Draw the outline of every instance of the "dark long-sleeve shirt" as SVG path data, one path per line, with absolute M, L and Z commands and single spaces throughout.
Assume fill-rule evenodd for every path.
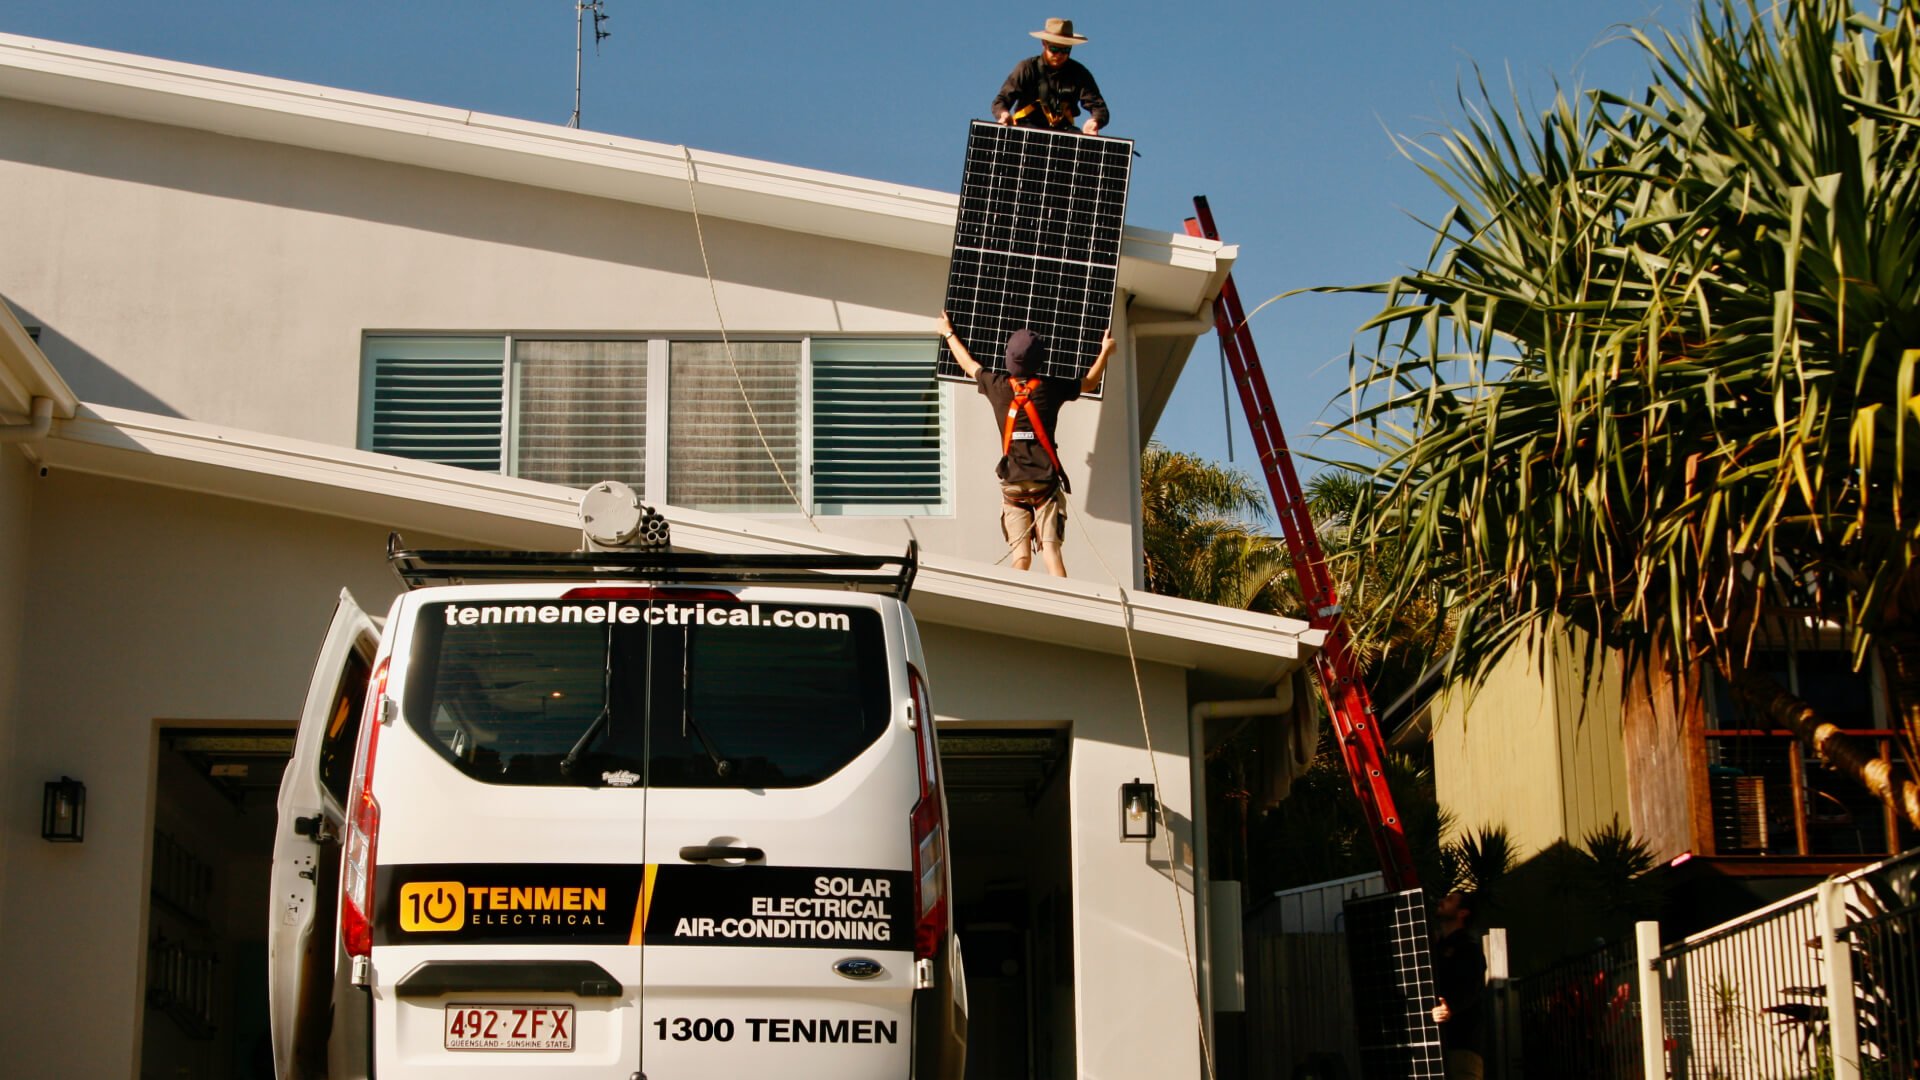
M 1048 67 L 1041 55 L 1022 60 L 1014 67 L 993 102 L 994 115 L 1016 114 L 1027 105 L 1040 106 L 1014 122 L 1022 126 L 1073 129 L 1079 111 L 1087 111 L 1104 129 L 1109 121 L 1109 110 L 1090 71 L 1082 64 L 1069 58 L 1057 68 Z

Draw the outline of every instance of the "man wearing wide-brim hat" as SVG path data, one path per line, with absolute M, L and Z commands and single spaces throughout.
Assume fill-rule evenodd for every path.
M 1073 131 L 1081 110 L 1088 116 L 1079 129 L 1087 135 L 1096 134 L 1109 123 L 1109 110 L 1089 69 L 1071 58 L 1071 49 L 1090 40 L 1075 33 L 1071 19 L 1047 19 L 1044 29 L 1029 33 L 1043 42 L 1042 54 L 1022 60 L 1010 73 L 992 105 L 993 116 L 999 123 Z

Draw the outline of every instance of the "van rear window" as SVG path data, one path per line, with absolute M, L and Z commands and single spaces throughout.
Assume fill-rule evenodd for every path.
M 820 782 L 852 761 L 884 732 L 890 712 L 889 673 L 880 614 L 871 609 L 723 602 L 685 603 L 657 599 L 428 604 L 417 623 L 403 705 L 407 723 L 462 772 L 486 783 L 585 787 L 798 787 Z

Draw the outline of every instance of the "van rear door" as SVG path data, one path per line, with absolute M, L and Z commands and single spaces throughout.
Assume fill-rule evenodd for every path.
M 345 985 L 335 934 L 339 849 L 344 800 L 372 661 L 378 643 L 376 626 L 347 591 L 342 590 L 314 669 L 301 714 L 293 754 L 284 773 L 277 801 L 278 815 L 271 872 L 269 993 L 270 1023 L 276 1076 L 284 1080 L 365 1075 L 364 1058 L 354 1067 L 355 1053 L 342 1051 L 330 1072 L 328 1043 L 365 1045 L 365 999 Z
M 914 938 L 911 822 L 919 771 L 908 717 L 904 633 L 898 602 L 870 597 L 821 603 L 821 593 L 749 589 L 738 600 L 671 614 L 653 630 L 647 757 L 647 848 L 651 865 L 644 922 L 643 1067 L 650 1080 L 736 1076 L 904 1077 L 911 1071 Z

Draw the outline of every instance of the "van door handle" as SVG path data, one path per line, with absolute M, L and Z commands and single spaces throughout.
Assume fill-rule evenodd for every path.
M 688 862 L 700 863 L 731 860 L 741 860 L 747 862 L 756 862 L 763 861 L 765 857 L 763 850 L 757 847 L 718 845 L 693 845 L 680 848 L 679 853 L 681 859 Z

